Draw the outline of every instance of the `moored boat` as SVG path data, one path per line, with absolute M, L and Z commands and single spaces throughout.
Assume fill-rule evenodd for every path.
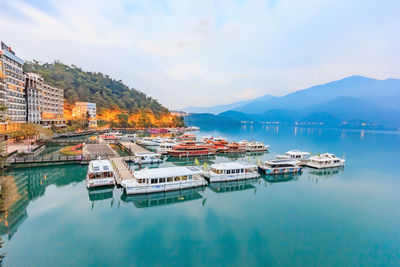
M 203 186 L 207 184 L 206 180 L 200 175 L 204 172 L 197 167 L 191 166 L 187 166 L 183 167 L 173 167 L 150 169 L 146 168 L 140 171 L 136 171 L 134 174 L 134 179 L 125 180 L 120 183 L 124 188 L 126 194 L 138 194 L 170 191 Z
M 210 145 L 199 145 L 193 142 L 185 142 L 187 143 L 182 143 L 178 145 L 175 145 L 172 149 L 167 151 L 170 156 L 177 157 L 185 157 L 200 156 L 204 156 L 215 155 L 217 150 Z
M 255 165 L 243 162 L 231 162 L 225 163 L 215 164 L 211 165 L 209 170 L 204 172 L 203 175 L 209 182 L 216 182 L 229 181 L 249 179 L 253 179 L 258 177 L 261 175 L 257 171 L 257 166 Z
M 114 186 L 115 182 L 115 175 L 111 162 L 107 160 L 93 160 L 89 162 L 88 170 L 86 178 L 86 184 L 87 188 L 90 188 L 104 186 Z
M 345 159 L 342 159 L 337 157 L 333 154 L 329 153 L 324 153 L 319 155 L 310 157 L 307 163 L 307 167 L 309 167 L 317 169 L 332 168 L 337 167 L 341 167 L 345 165 Z
M 157 148 L 156 152 L 163 155 L 166 154 L 168 154 L 168 150 L 171 150 L 175 145 L 179 145 L 177 143 L 173 142 L 163 142 L 163 144 L 162 142 L 158 148 Z
M 186 133 L 182 135 L 178 137 L 177 136 L 177 140 L 180 142 L 192 141 L 196 141 L 197 137 L 196 139 L 196 135 L 192 134 L 190 134 Z
M 286 160 L 290 159 L 294 159 L 300 161 L 300 165 L 306 165 L 309 158 L 311 154 L 308 152 L 301 151 L 299 150 L 291 150 L 282 155 L 277 155 L 276 158 L 279 159 L 286 159 Z
M 285 159 L 275 159 L 277 160 L 272 160 L 266 161 L 258 166 L 258 170 L 263 173 L 267 175 L 274 175 L 291 173 L 295 173 L 303 171 L 302 170 L 302 168 L 299 164 L 301 163 L 297 160 Z
M 161 163 L 162 161 L 162 159 L 160 159 L 161 155 L 162 154 L 152 153 L 139 153 L 134 155 L 134 163 L 137 164 L 146 164 Z

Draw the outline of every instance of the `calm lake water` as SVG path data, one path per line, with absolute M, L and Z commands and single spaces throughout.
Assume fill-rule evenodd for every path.
M 164 266 L 175 265 L 225 265 L 246 266 L 250 265 L 291 266 L 400 266 L 400 176 L 399 171 L 400 153 L 400 133 L 388 132 L 253 126 L 249 127 L 211 129 L 203 128 L 197 135 L 222 135 L 232 140 L 251 139 L 260 140 L 271 146 L 269 153 L 242 157 L 218 157 L 206 159 L 208 163 L 236 160 L 253 162 L 271 158 L 293 148 L 297 148 L 314 153 L 332 152 L 339 156 L 345 155 L 347 161 L 345 169 L 322 171 L 305 170 L 300 176 L 284 176 L 272 181 L 264 177 L 257 180 L 239 183 L 219 184 L 199 189 L 144 196 L 125 196 L 119 188 L 88 192 L 84 182 L 87 166 L 73 165 L 15 170 L 7 173 L 10 177 L 2 183 L 1 207 L 6 211 L 0 215 L 0 232 L 3 243 L 0 252 L 4 253 L 3 264 L 7 266 L 55 266 L 152 265 Z M 194 160 L 169 160 L 161 165 L 190 164 Z

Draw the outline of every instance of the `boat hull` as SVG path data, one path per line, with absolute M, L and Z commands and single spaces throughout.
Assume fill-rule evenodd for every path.
M 258 167 L 258 171 L 266 175 L 274 175 L 285 174 L 294 173 L 298 173 L 302 171 L 302 167 L 292 168 L 277 168 L 271 169 L 273 168 L 267 168 L 259 166 Z
M 115 184 L 115 179 L 113 178 L 106 178 L 92 179 L 88 179 L 87 177 L 86 182 L 86 184 L 87 188 L 104 187 L 108 186 L 112 186 L 112 188 Z
M 258 172 L 254 171 L 254 172 L 243 173 L 237 174 L 231 174 L 209 175 L 204 175 L 205 179 L 211 183 L 214 182 L 221 182 L 234 181 L 250 179 L 254 179 L 260 177 L 260 175 Z
M 207 156 L 213 155 L 217 154 L 213 151 L 177 151 L 168 151 L 168 154 L 173 157 L 190 157 L 203 156 Z
M 207 183 L 205 180 L 201 179 L 202 180 L 195 180 L 187 181 L 183 183 L 180 182 L 176 183 L 157 184 L 151 185 L 129 186 L 123 187 L 125 188 L 125 192 L 127 195 L 140 194 L 144 194 L 160 192 L 172 191 L 177 190 L 199 187 L 207 185 Z
M 331 168 L 344 167 L 345 163 L 344 162 L 328 164 L 324 165 L 316 164 L 311 163 L 313 162 L 308 162 L 306 165 L 307 167 L 315 169 L 326 169 Z

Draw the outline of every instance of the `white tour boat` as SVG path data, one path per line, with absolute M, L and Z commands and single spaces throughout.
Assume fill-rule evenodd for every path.
M 267 175 L 274 175 L 281 174 L 294 173 L 301 172 L 302 170 L 302 166 L 301 168 L 300 163 L 298 160 L 286 159 L 278 159 L 274 160 L 269 160 L 258 166 L 258 170 L 263 173 Z
M 90 188 L 102 186 L 114 186 L 115 182 L 115 176 L 113 168 L 111 162 L 107 160 L 93 160 L 89 162 L 88 171 L 86 179 L 86 184 L 87 188 Z
M 168 150 L 174 149 L 172 148 L 176 145 L 178 145 L 178 143 L 172 142 L 163 142 L 163 144 L 162 142 L 158 148 L 157 148 L 156 152 L 160 154 L 168 154 Z
M 146 164 L 161 163 L 162 161 L 162 159 L 160 159 L 161 155 L 162 154 L 152 153 L 139 153 L 134 155 L 134 163 L 137 164 Z
M 153 138 L 149 137 L 144 137 L 144 138 L 137 140 L 137 143 L 143 146 L 156 146 L 160 143 L 155 142 Z
M 329 168 L 337 167 L 341 167 L 345 165 L 345 159 L 342 159 L 337 157 L 333 154 L 329 153 L 324 153 L 317 156 L 311 156 L 308 161 L 307 163 L 307 167 L 309 167 L 318 169 Z
M 249 179 L 253 179 L 259 177 L 260 175 L 257 170 L 257 166 L 255 165 L 243 162 L 230 162 L 227 163 L 214 164 L 210 166 L 210 170 L 204 172 L 203 176 L 210 182 L 216 182 L 229 181 Z
M 268 150 L 269 146 L 264 144 L 260 142 L 248 142 L 245 147 L 247 152 L 263 152 Z
M 277 155 L 276 158 L 279 159 L 286 159 L 286 160 L 290 159 L 294 159 L 300 161 L 300 165 L 306 165 L 307 161 L 311 155 L 309 152 L 306 152 L 298 150 L 291 150 L 282 155 Z
M 203 171 L 197 167 L 191 166 L 186 166 L 184 167 L 171 167 L 150 169 L 146 168 L 140 171 L 136 171 L 134 174 L 134 179 L 123 180 L 120 184 L 124 187 L 126 194 L 136 194 L 171 191 L 208 185 L 206 181 L 201 175 Z

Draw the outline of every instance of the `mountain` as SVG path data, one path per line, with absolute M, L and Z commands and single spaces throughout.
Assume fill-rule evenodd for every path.
M 220 125 L 218 126 L 225 125 L 231 125 L 229 126 L 236 125 L 240 125 L 240 121 L 227 117 L 219 115 L 216 115 L 208 113 L 196 114 L 198 113 L 192 113 L 184 117 L 184 121 L 186 125 Z
M 346 78 L 328 83 L 311 87 L 307 89 L 300 90 L 282 97 L 264 100 L 257 100 L 257 99 L 239 107 L 234 108 L 234 110 L 254 114 L 261 113 L 273 109 L 296 110 L 312 106 L 316 104 L 325 102 L 340 97 L 350 97 L 373 103 L 379 107 L 388 108 L 395 108 L 399 106 L 398 103 L 393 99 L 399 99 L 400 93 L 400 79 L 391 79 L 381 80 L 369 78 L 361 76 L 351 76 Z
M 188 107 L 181 110 L 184 111 L 188 113 L 206 113 L 217 114 L 243 106 L 256 100 L 259 101 L 266 101 L 276 97 L 268 94 L 261 97 L 255 99 L 244 101 L 235 102 L 230 104 L 223 105 L 219 105 L 208 107 L 202 107 L 196 106 Z
M 41 74 L 45 81 L 50 84 L 64 89 L 64 96 L 66 101 L 71 104 L 78 101 L 91 102 L 96 103 L 99 110 L 104 109 L 119 109 L 131 112 L 137 112 L 142 110 L 146 110 L 150 111 L 156 115 L 169 114 L 168 109 L 164 107 L 154 99 L 135 89 L 131 88 L 119 81 L 111 78 L 107 75 L 97 72 L 87 72 L 73 65 L 69 66 L 59 62 L 40 64 L 36 61 L 30 62 L 29 61 L 24 64 L 24 71 Z
M 238 111 L 228 111 L 220 114 L 219 116 L 232 120 L 252 122 L 276 122 L 294 125 L 295 123 L 303 125 L 317 125 L 333 127 L 344 127 L 357 128 L 363 126 L 368 126 L 369 128 L 390 129 L 400 128 L 400 110 L 391 108 L 382 108 L 381 106 L 355 98 L 349 97 L 337 97 L 337 98 L 310 106 L 306 108 L 295 110 L 272 109 L 261 113 L 253 114 L 245 113 Z

